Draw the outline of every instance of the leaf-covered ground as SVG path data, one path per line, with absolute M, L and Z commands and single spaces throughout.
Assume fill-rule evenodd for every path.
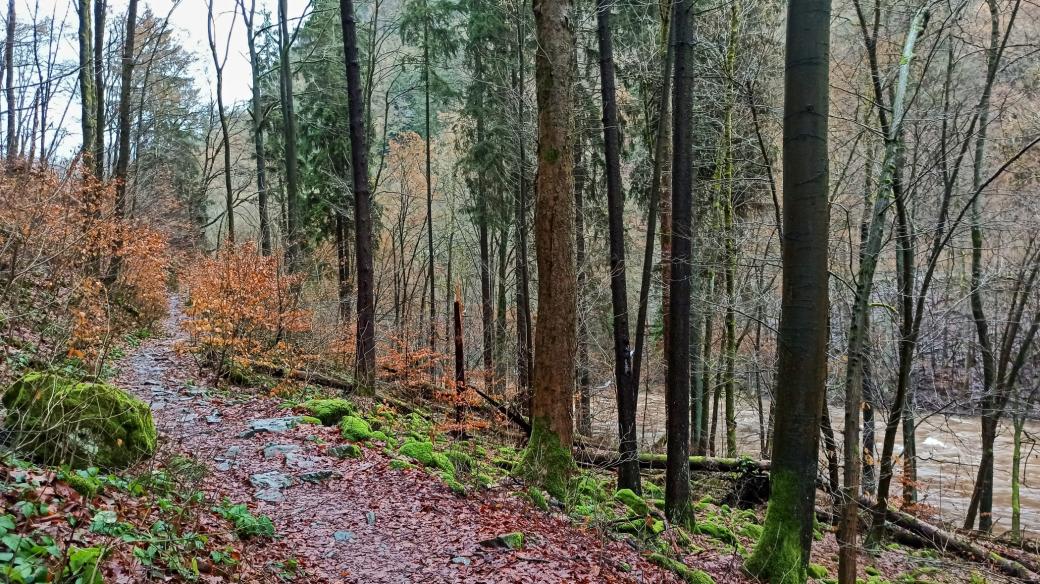
M 575 524 L 560 515 L 540 511 L 502 485 L 470 490 L 465 496 L 456 495 L 445 483 L 422 468 L 391 469 L 391 458 L 378 441 L 364 444 L 359 458 L 338 458 L 334 449 L 345 444 L 337 428 L 303 423 L 282 431 L 249 432 L 251 422 L 291 415 L 276 398 L 233 392 L 214 392 L 195 379 L 195 365 L 173 349 L 180 336 L 175 309 L 163 335 L 147 341 L 121 364 L 117 383 L 150 403 L 163 440 L 162 450 L 189 456 L 208 467 L 200 487 L 209 500 L 245 504 L 255 515 L 271 517 L 277 537 L 249 542 L 240 553 L 238 577 L 247 581 L 362 582 L 375 584 L 405 582 L 679 582 L 675 575 L 647 561 L 631 546 Z M 489 540 L 514 531 L 524 533 L 524 545 L 516 550 Z

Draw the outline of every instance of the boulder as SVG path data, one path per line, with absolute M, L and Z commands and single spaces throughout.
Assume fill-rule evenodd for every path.
M 2 402 L 8 413 L 3 424 L 10 446 L 37 462 L 48 465 L 67 465 L 78 470 L 94 466 L 106 469 L 124 468 L 155 452 L 157 435 L 149 406 L 139 399 L 112 385 L 83 382 L 57 375 L 34 372 L 26 375 L 9 387 L 3 394 Z

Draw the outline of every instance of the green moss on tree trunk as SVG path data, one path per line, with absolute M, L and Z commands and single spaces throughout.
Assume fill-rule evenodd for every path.
M 745 563 L 745 568 L 749 573 L 763 581 L 773 584 L 803 584 L 807 578 L 808 554 L 803 552 L 803 532 L 802 528 L 805 518 L 798 517 L 797 510 L 806 506 L 799 499 L 798 477 L 774 470 L 771 477 L 771 489 L 766 518 L 761 535 L 750 558 Z
M 575 464 L 570 449 L 563 446 L 559 438 L 551 429 L 547 421 L 542 418 L 533 418 L 531 437 L 519 463 L 513 473 L 531 484 L 542 488 L 560 500 L 566 500 L 568 482 L 575 469 Z

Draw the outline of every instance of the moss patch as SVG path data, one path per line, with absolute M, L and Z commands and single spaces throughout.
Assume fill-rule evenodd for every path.
M 802 549 L 800 526 L 804 518 L 797 517 L 794 510 L 801 506 L 801 502 L 797 499 L 801 478 L 789 473 L 774 470 L 771 476 L 771 494 L 767 509 L 767 513 L 762 535 L 756 545 L 752 555 L 745 563 L 745 569 L 761 580 L 777 584 L 803 584 L 807 577 L 807 558 Z
M 630 489 L 621 489 L 616 492 L 615 496 L 615 500 L 623 504 L 629 509 L 631 513 L 637 516 L 645 516 L 649 514 L 649 507 L 643 498 Z
M 356 445 L 350 444 L 333 447 L 329 449 L 329 453 L 341 459 L 348 458 L 360 458 L 362 455 L 362 450 Z
M 312 399 L 302 403 L 299 407 L 311 416 L 320 420 L 323 425 L 336 425 L 344 416 L 355 414 L 355 409 L 352 403 L 347 400 L 340 398 L 335 398 L 331 399 Z
M 360 417 L 349 415 L 342 418 L 340 425 L 341 434 L 343 438 L 356 442 L 368 440 L 372 437 L 372 431 L 369 423 Z
M 454 466 L 450 460 L 443 454 L 433 451 L 433 446 L 430 442 L 408 441 L 400 448 L 399 453 L 413 459 L 427 467 L 434 467 L 446 473 L 454 479 Z
M 148 404 L 112 385 L 80 382 L 57 375 L 38 373 L 30 373 L 9 387 L 1 399 L 8 412 L 5 422 L 5 430 L 10 433 L 10 445 L 40 463 L 56 466 L 66 464 L 73 468 L 86 468 L 93 466 L 110 469 L 126 467 L 155 452 L 157 435 Z
M 547 420 L 535 417 L 532 421 L 532 434 L 521 461 L 513 470 L 516 475 L 534 485 L 542 488 L 559 500 L 566 500 L 568 483 L 576 467 L 570 449 L 563 446 L 557 434 L 551 430 Z
M 808 575 L 813 578 L 818 580 L 822 580 L 828 577 L 828 572 L 827 568 L 819 564 L 809 563 L 807 571 Z
M 690 567 L 683 563 L 658 553 L 654 553 L 649 556 L 649 560 L 658 565 L 674 572 L 682 578 L 686 582 L 692 584 L 714 584 L 713 578 L 704 571 Z

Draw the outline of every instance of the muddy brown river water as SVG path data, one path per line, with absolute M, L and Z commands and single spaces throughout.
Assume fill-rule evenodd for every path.
M 958 526 L 963 522 L 981 455 L 979 418 L 970 416 L 934 415 L 919 419 L 917 431 L 919 501 L 937 509 L 943 519 Z M 1031 442 L 1033 437 L 1040 436 L 1040 421 L 1026 421 L 1023 448 L 1022 484 L 1020 490 L 1022 530 L 1030 537 L 1040 537 L 1040 449 Z M 1002 424 L 995 445 L 994 492 L 993 515 L 995 533 L 1009 531 L 1011 524 L 1011 464 L 1013 451 L 1011 421 L 1006 419 Z M 640 394 L 637 431 L 644 450 L 663 438 L 665 413 L 663 393 Z M 600 387 L 593 395 L 593 431 L 599 436 L 617 437 L 615 400 L 613 386 Z M 749 403 L 739 402 L 738 407 L 738 444 L 741 452 L 756 457 L 760 454 L 758 412 Z M 832 406 L 832 422 L 839 433 L 843 423 L 840 406 Z M 719 441 L 724 451 L 724 420 L 719 420 Z M 883 428 L 879 420 L 877 427 L 878 449 L 880 453 Z M 901 431 L 896 444 L 896 454 L 903 452 Z M 898 493 L 901 467 L 893 484 Z

